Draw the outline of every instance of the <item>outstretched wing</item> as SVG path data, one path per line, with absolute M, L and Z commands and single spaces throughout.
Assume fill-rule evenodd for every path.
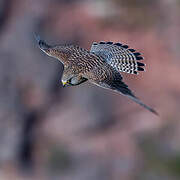
M 145 64 L 137 61 L 144 59 L 143 58 L 139 52 L 137 52 L 133 49 L 128 49 L 130 48 L 126 45 L 122 45 L 121 43 L 105 42 L 102 42 L 98 43 L 94 42 L 91 47 L 90 53 L 91 52 L 102 57 L 106 62 L 118 71 L 120 72 L 124 72 L 134 74 L 138 74 L 138 71 L 144 71 L 144 68 Z
M 109 68 L 107 71 L 109 72 L 105 74 L 109 74 L 111 76 L 105 76 L 107 77 L 103 80 L 94 82 L 96 84 L 104 88 L 110 89 L 118 92 L 125 96 L 129 97 L 131 99 L 135 102 L 148 110 L 153 113 L 157 115 L 159 114 L 152 108 L 146 105 L 141 101 L 140 100 L 140 99 L 136 97 L 128 87 L 122 80 L 122 77 L 119 72 L 118 72 L 112 68 Z

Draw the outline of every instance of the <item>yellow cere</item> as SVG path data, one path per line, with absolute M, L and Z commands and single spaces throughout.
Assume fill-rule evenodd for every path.
M 62 79 L 62 82 L 63 86 L 67 84 L 67 81 L 63 81 Z

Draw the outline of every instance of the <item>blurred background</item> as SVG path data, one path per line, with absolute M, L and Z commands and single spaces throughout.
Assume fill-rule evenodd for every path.
M 174 0 L 78 0 L 0 0 L 0 139 L 0 180 L 22 180 L 26 179 L 49 180 L 121 180 L 180 180 L 180 79 L 180 0 Z M 145 58 L 146 72 L 138 75 L 124 75 L 124 80 L 141 100 L 159 111 L 160 117 L 154 115 L 133 102 L 122 96 L 112 92 L 87 83 L 76 87 L 62 88 L 61 77 L 63 68 L 62 64 L 40 51 L 34 38 L 34 33 L 38 34 L 50 44 L 74 44 L 89 49 L 93 41 L 111 41 L 126 44 L 142 53 Z

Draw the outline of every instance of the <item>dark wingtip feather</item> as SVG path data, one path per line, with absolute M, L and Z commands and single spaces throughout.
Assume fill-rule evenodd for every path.
M 44 49 L 45 50 L 51 47 L 51 46 L 46 43 L 45 41 L 41 40 L 40 36 L 35 34 L 34 35 L 34 36 L 38 43 L 40 49 Z
M 130 46 L 127 45 L 123 45 L 121 46 L 126 49 Z
M 112 89 L 119 92 L 124 95 L 128 97 L 132 100 L 146 109 L 156 115 L 158 115 L 157 111 L 154 110 L 154 109 L 147 105 L 143 103 L 140 99 L 135 96 L 125 83 L 121 81 L 121 78 L 120 80 L 114 79 L 114 80 L 111 85 L 111 89 Z
M 143 58 L 141 55 L 140 57 L 141 53 L 137 52 L 135 52 L 133 53 L 136 58 L 136 60 L 142 60 Z
M 110 45 L 114 43 L 112 42 L 108 41 L 110 42 L 106 42 L 106 44 L 110 44 Z
M 105 42 L 104 41 L 100 41 L 99 44 L 105 44 Z
M 123 45 L 120 43 L 114 43 L 114 45 L 121 46 Z
M 140 62 L 137 62 L 137 65 L 140 66 L 145 66 L 145 64 Z
M 141 100 L 132 94 L 127 94 L 128 97 L 140 105 L 154 114 L 158 116 L 160 115 L 156 112 L 158 111 L 156 111 L 152 108 L 149 106 L 148 106 L 141 101 L 139 101 Z
M 140 56 L 142 54 L 138 52 L 135 52 L 134 55 L 136 56 Z
M 98 43 L 97 42 L 93 42 L 93 45 L 98 45 Z
M 158 116 L 159 116 L 159 113 L 153 109 L 152 108 L 148 110 L 152 111 L 151 112 Z
M 140 71 L 144 71 L 144 69 L 142 67 L 138 67 L 137 70 Z
M 135 52 L 137 50 L 133 49 L 127 49 L 131 52 Z
M 138 56 L 137 55 L 136 60 L 143 60 L 143 57 L 142 56 Z

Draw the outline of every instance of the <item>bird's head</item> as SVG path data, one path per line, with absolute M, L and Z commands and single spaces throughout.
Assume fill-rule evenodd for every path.
M 81 76 L 76 75 L 72 75 L 74 76 L 71 76 L 67 78 L 64 76 L 62 78 L 62 80 L 61 80 L 64 87 L 67 86 L 75 86 L 87 81 L 88 79 L 85 78 Z
M 61 81 L 63 85 L 63 87 L 70 86 L 71 84 L 70 80 L 64 80 L 62 79 Z
M 73 83 L 72 79 L 73 81 L 73 76 L 74 76 L 72 72 L 70 71 L 64 71 L 61 81 L 63 85 L 63 87 L 68 86 L 74 85 L 71 83 Z
M 71 67 L 69 68 L 65 68 L 63 73 L 61 81 L 62 81 L 63 86 L 75 86 L 80 84 L 88 80 L 88 79 L 85 78 L 77 73 L 74 73 L 74 72 Z

